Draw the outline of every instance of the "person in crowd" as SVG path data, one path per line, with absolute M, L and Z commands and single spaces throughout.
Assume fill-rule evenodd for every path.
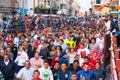
M 40 73 L 38 70 L 35 70 L 34 73 L 33 79 L 31 80 L 42 80 L 40 77 L 39 79 Z
M 14 56 L 12 52 L 11 53 L 11 49 L 12 48 L 8 47 L 6 48 L 6 52 L 9 56 L 12 61 L 14 57 Z
M 59 41 L 59 37 L 57 36 L 55 36 L 55 39 L 53 44 L 56 46 L 60 45 Z
M 67 69 L 68 66 L 67 63 L 64 62 L 63 64 L 62 62 L 61 69 L 58 73 L 57 78 L 57 80 L 71 80 L 71 72 L 68 70 Z
M 93 75 L 94 73 L 95 80 L 105 80 L 106 76 L 104 69 L 101 68 L 101 63 L 98 61 L 97 63 L 96 61 L 95 68 L 93 71 Z
M 54 67 L 55 63 L 59 61 L 59 59 L 62 55 L 60 54 L 62 54 L 60 50 L 58 51 L 56 51 L 56 55 L 52 60 L 51 66 Z
M 54 79 L 55 80 L 57 80 L 58 73 L 60 70 L 60 63 L 58 62 L 56 62 L 54 68 L 52 70 L 53 75 Z
M 104 40 L 103 33 L 99 33 L 99 35 L 96 39 L 96 43 L 98 44 L 100 50 L 103 50 L 104 46 Z
M 59 64 L 65 63 L 63 62 L 68 63 L 68 57 L 67 53 L 64 52 L 62 57 L 60 57 L 58 61 L 61 63 Z
M 51 50 L 52 46 L 54 46 L 53 42 L 55 41 L 51 40 L 50 41 L 50 42 L 48 46 L 49 51 L 53 50 L 52 49 Z
M 71 80 L 77 80 L 78 76 L 77 78 L 77 73 L 76 72 L 72 72 L 71 76 Z
M 70 52 L 70 44 L 67 44 L 67 46 L 66 53 Z
M 40 73 L 40 78 L 42 78 L 44 80 L 55 80 L 53 79 L 53 75 L 52 71 L 49 66 L 49 62 L 47 60 L 45 61 L 44 62 L 44 63 L 42 67 L 38 69 Z
M 96 38 L 91 38 L 91 42 L 89 46 L 89 49 L 92 50 L 93 50 L 95 45 L 97 45 L 96 40 Z
M 86 62 L 84 65 L 84 69 L 80 71 L 77 72 L 78 79 L 76 80 L 95 80 L 93 72 L 89 70 L 89 66 Z
M 29 59 L 28 56 L 28 55 L 25 51 L 25 47 L 24 49 L 21 45 L 20 51 L 19 51 L 15 60 L 15 64 L 16 62 L 18 66 L 18 71 L 22 68 L 24 67 L 25 63 L 25 61 Z
M 75 59 L 76 61 L 76 53 L 73 48 L 71 48 L 69 53 L 68 54 L 69 59 L 68 62 L 69 60 L 69 65 L 72 66 L 74 61 Z
M 42 66 L 44 62 L 44 60 L 40 58 L 39 54 L 40 53 L 36 52 L 33 58 L 30 58 L 31 67 L 35 69 L 36 70 L 37 70 L 42 67 Z
M 79 67 L 79 61 L 78 60 L 74 60 L 73 65 L 69 67 L 69 71 L 73 72 L 77 72 L 76 73 L 82 69 Z
M 93 50 L 90 51 L 90 58 L 92 56 L 94 52 L 97 52 L 97 57 L 99 57 L 101 59 L 103 55 L 101 50 L 99 50 L 98 45 L 95 45 Z
M 75 48 L 76 44 L 76 43 L 77 42 L 73 41 L 73 37 L 69 37 L 68 40 L 67 39 L 65 43 L 68 44 L 70 44 L 70 48 Z
M 50 64 L 52 60 L 56 55 L 56 47 L 53 45 L 51 49 L 52 49 L 49 53 L 50 56 L 49 59 Z
M 49 55 L 49 51 L 47 47 L 47 43 L 44 43 L 43 46 L 40 51 L 40 55 L 42 59 L 48 59 Z
M 5 52 L 2 48 L 0 51 L 0 63 L 3 59 L 3 55 L 4 57 Z
M 98 53 L 97 52 L 93 52 L 93 56 L 90 58 L 90 62 L 95 65 L 96 62 L 99 61 L 100 61 L 100 59 L 97 55 Z
M 89 49 L 85 48 L 85 47 L 84 43 L 81 43 L 80 46 L 80 50 L 79 48 L 77 54 L 79 58 L 80 67 L 84 61 L 84 57 L 87 56 L 89 56 L 90 52 Z
M 66 45 L 62 39 L 60 39 L 59 42 L 62 49 L 62 52 L 65 52 L 67 48 Z
M 12 52 L 14 56 L 13 60 L 15 60 L 17 56 L 18 50 L 18 48 L 14 45 L 13 41 L 10 41 L 8 44 L 8 46 L 12 47 L 11 48 L 11 52 Z
M 5 80 L 13 80 L 14 78 L 14 76 L 17 72 L 17 64 L 10 60 L 9 55 L 8 54 L 4 54 L 4 60 L 0 62 L 0 69 L 2 73 Z
M 36 53 L 36 47 L 34 42 L 33 41 L 32 46 L 28 47 L 28 51 L 27 51 L 29 58 L 30 60 L 30 58 L 34 57 L 35 51 Z
M 58 45 L 57 47 L 56 45 L 56 51 L 59 51 L 59 49 L 62 53 L 62 47 Z
M 34 70 L 35 69 L 31 68 L 31 65 L 29 61 L 27 61 L 29 60 L 25 61 L 25 67 L 24 67 L 21 69 L 20 70 L 17 75 L 16 78 L 17 76 L 18 80 L 32 80 L 33 78 Z
M 84 62 L 82 64 L 81 69 L 84 69 L 84 65 L 86 62 L 89 66 L 89 70 L 93 70 L 95 68 L 94 64 L 91 63 L 89 57 L 87 56 L 84 57 Z

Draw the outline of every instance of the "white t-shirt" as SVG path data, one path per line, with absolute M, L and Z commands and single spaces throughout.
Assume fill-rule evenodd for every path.
M 16 63 L 20 66 L 24 66 L 23 62 L 24 64 L 26 60 L 27 61 L 28 60 L 28 56 L 26 52 L 22 51 L 23 52 L 18 52 L 17 57 L 15 60 L 15 64 Z
M 79 61 L 81 67 L 82 65 L 82 64 L 84 61 L 84 57 L 89 55 L 90 53 L 89 49 L 85 48 L 83 49 L 78 49 L 78 53 L 77 53 L 79 56 Z
M 73 63 L 75 59 L 76 53 L 72 55 L 69 54 L 69 63 L 72 64 Z
M 42 78 L 42 80 L 53 80 L 53 76 L 52 72 L 50 68 L 46 69 L 43 67 L 39 69 L 38 69 L 40 73 L 40 78 Z
M 98 45 L 100 50 L 103 50 L 104 44 L 104 38 L 100 39 L 101 38 L 97 38 L 96 41 L 96 42 Z
M 34 69 L 32 68 L 31 67 L 28 71 L 25 67 L 23 68 L 18 72 L 17 77 L 18 78 L 23 78 L 25 80 L 32 80 L 33 79 Z
M 33 38 L 35 40 L 37 40 L 38 36 L 36 33 Z
M 18 37 L 15 37 L 14 40 L 14 44 L 18 46 L 19 42 L 19 41 Z

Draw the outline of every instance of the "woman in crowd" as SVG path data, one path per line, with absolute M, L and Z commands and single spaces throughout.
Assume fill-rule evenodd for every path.
M 26 60 L 29 60 L 28 55 L 25 50 L 26 49 L 21 46 L 20 49 L 20 51 L 19 51 L 15 60 L 15 64 L 16 62 L 18 66 L 18 71 L 22 68 L 23 68 Z

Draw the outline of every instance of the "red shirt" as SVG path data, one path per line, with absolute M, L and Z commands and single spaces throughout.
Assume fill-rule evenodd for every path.
M 56 56 L 52 59 L 52 63 L 51 66 L 54 67 L 55 63 L 58 61 L 59 57 L 57 56 Z
M 90 62 L 88 63 L 89 67 L 89 70 L 92 70 L 96 67 Z M 81 68 L 81 69 L 85 69 L 82 67 L 84 67 L 84 63 L 83 61 Z
M 101 58 L 97 57 L 95 58 L 90 58 L 90 62 L 95 65 L 96 62 L 101 60 L 99 59 Z
M 40 78 L 36 79 L 38 80 L 43 80 Z M 35 80 L 35 79 L 31 79 L 34 80 Z

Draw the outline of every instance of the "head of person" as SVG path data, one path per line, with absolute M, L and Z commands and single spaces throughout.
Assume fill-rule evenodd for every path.
M 62 63 L 61 68 L 62 71 L 66 71 L 68 67 L 67 63 L 63 62 L 65 63 Z
M 49 68 L 49 63 L 46 59 L 44 62 L 44 68 L 47 69 Z
M 101 62 L 99 61 L 97 61 L 95 65 L 95 69 L 98 70 L 101 68 Z
M 31 65 L 30 61 L 28 59 L 26 62 L 25 60 L 25 65 L 26 69 L 29 69 Z
M 71 79 L 72 80 L 77 80 L 78 77 L 77 76 L 76 72 L 72 72 Z
M 36 52 L 34 56 L 36 58 L 34 59 L 39 59 L 40 57 L 38 52 Z
M 80 46 L 81 49 L 84 49 L 85 48 L 85 44 L 83 43 L 81 43 Z
M 64 42 L 63 39 L 60 39 L 59 42 L 61 46 Z
M 37 70 L 35 70 L 34 73 L 34 79 L 38 79 L 40 75 L 40 72 Z
M 56 48 L 56 50 L 58 50 L 62 51 L 61 45 L 60 47 L 59 44 Z
M 4 54 L 4 56 L 3 57 L 5 62 L 7 62 L 9 59 L 9 55 L 8 54 Z
M 74 52 L 74 48 L 71 48 L 70 51 L 72 54 Z
M 84 63 L 89 62 L 89 58 L 90 57 L 86 56 L 84 58 Z
M 46 48 L 47 47 L 47 43 L 43 43 L 43 48 Z
M 98 45 L 94 45 L 94 50 L 98 50 L 98 48 L 99 50 Z
M 96 42 L 96 38 L 91 38 L 91 42 L 94 43 Z
M 70 49 L 70 44 L 67 44 L 67 49 Z
M 83 68 L 85 72 L 86 70 L 86 73 L 89 69 L 89 65 L 86 61 L 86 63 L 84 63 L 84 67 Z
M 11 52 L 11 48 L 9 47 L 7 47 L 6 50 L 6 52 L 9 52 L 7 53 Z
M 53 44 L 52 49 L 53 52 L 54 50 L 55 52 L 56 48 Z
M 76 67 L 74 68 L 79 67 L 79 61 L 78 60 L 74 60 L 73 65 L 73 67 Z
M 58 50 L 56 51 L 56 55 L 60 57 L 61 56 L 61 52 L 62 51 Z
M 97 52 L 93 52 L 93 58 L 96 58 L 98 53 Z
M 0 49 L 0 56 L 2 56 L 3 57 L 5 53 L 6 52 L 2 49 L 1 51 Z
M 61 69 L 60 68 L 60 63 L 58 62 L 56 62 L 54 68 L 57 70 Z

